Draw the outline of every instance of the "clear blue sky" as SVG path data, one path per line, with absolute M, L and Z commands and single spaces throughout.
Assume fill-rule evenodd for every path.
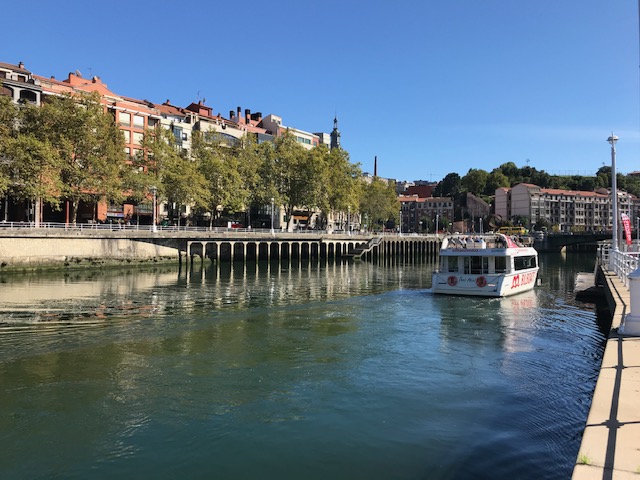
M 617 169 L 624 174 L 640 168 L 640 87 L 638 9 L 637 0 L 411 0 L 382 1 L 328 0 L 320 2 L 291 1 L 212 1 L 112 0 L 107 2 L 35 0 L 26 6 L 13 1 L 3 6 L 3 38 L 0 61 L 17 64 L 21 60 L 32 73 L 62 79 L 77 68 L 85 76 L 98 75 L 116 94 L 184 106 L 201 99 L 225 116 L 236 107 L 280 115 L 285 125 L 313 132 L 330 132 L 337 113 L 343 146 L 365 171 L 373 172 L 373 158 L 378 157 L 378 175 L 403 180 L 439 180 L 452 171 L 464 176 L 470 168 L 492 169 L 507 161 L 556 174 L 592 174 L 604 164 L 610 165 L 610 148 L 605 139 L 614 131 L 620 138 L 617 148 Z

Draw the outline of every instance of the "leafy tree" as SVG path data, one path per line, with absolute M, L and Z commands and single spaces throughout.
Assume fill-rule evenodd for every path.
M 511 180 L 520 177 L 520 172 L 517 166 L 512 162 L 508 162 L 499 166 L 498 169 L 506 176 Z
M 434 190 L 434 195 L 441 197 L 451 197 L 456 195 L 460 192 L 461 188 L 461 180 L 459 174 L 453 172 L 446 175 L 444 179 L 440 182 Z
M 16 106 L 8 96 L 0 96 L 0 195 L 4 195 L 7 192 L 10 182 L 12 147 L 13 142 L 16 132 L 16 121 L 18 113 Z
M 461 185 L 467 192 L 475 194 L 481 194 L 485 192 L 487 185 L 489 173 L 484 170 L 471 168 L 468 172 L 461 180 Z
M 104 197 L 109 201 L 116 201 L 122 199 L 122 173 L 126 164 L 123 136 L 116 125 L 111 114 L 107 112 L 101 104 L 98 93 L 91 94 L 65 95 L 48 99 L 31 118 L 26 130 L 45 145 L 49 144 L 59 158 L 60 192 L 62 196 L 68 198 L 72 203 L 71 220 L 76 223 L 79 202 L 94 200 L 98 197 Z M 38 161 L 38 156 L 47 152 L 49 147 L 43 146 L 33 157 Z
M 493 170 L 488 176 L 486 183 L 486 188 L 484 193 L 488 195 L 494 195 L 496 190 L 501 187 L 510 187 L 510 182 L 508 178 L 502 172 L 498 170 Z
M 368 223 L 378 229 L 382 229 L 385 224 L 391 220 L 394 224 L 398 221 L 400 212 L 400 205 L 395 190 L 395 183 L 391 182 L 387 183 L 380 179 L 374 178 L 371 184 L 365 184 L 361 192 L 360 203 L 360 213 L 368 219 Z
M 145 133 L 142 144 L 147 153 L 147 165 L 142 169 L 147 173 L 146 182 L 149 189 L 156 186 L 159 199 L 165 199 L 170 203 L 175 203 L 178 207 L 189 205 L 198 208 L 207 207 L 210 193 L 207 188 L 207 183 L 206 179 L 198 167 L 198 157 L 188 158 L 181 154 L 176 147 L 173 133 L 158 124 L 153 130 L 149 130 Z M 178 215 L 178 225 L 181 219 Z
M 326 180 L 321 186 L 323 194 L 323 201 L 320 205 L 327 218 L 329 213 L 343 212 L 346 211 L 351 207 L 354 212 L 357 210 L 362 214 L 360 207 L 361 192 L 363 185 L 361 180 L 362 174 L 359 164 L 354 164 L 350 162 L 348 153 L 344 150 L 340 148 L 335 148 L 329 151 L 326 173 Z
M 0 193 L 9 192 L 14 199 L 36 201 L 36 222 L 40 221 L 39 206 L 42 201 L 49 202 L 54 208 L 58 205 L 61 186 L 59 171 L 60 167 L 60 158 L 57 151 L 46 137 L 46 131 L 40 127 L 48 122 L 42 118 L 42 110 L 37 107 L 29 105 L 17 106 L 7 97 L 0 97 Z
M 212 132 L 203 133 L 196 131 L 192 137 L 192 155 L 197 161 L 200 173 L 206 181 L 206 188 L 208 192 L 207 201 L 204 206 L 210 213 L 210 228 L 213 224 L 214 218 L 218 218 L 224 208 L 229 212 L 236 212 L 242 208 L 247 197 L 247 192 L 244 186 L 240 163 L 237 155 L 238 151 L 227 146 Z
M 530 183 L 540 186 L 542 188 L 549 188 L 551 185 L 551 175 L 543 171 L 534 171 L 531 176 L 529 180 Z
M 310 155 L 296 140 L 288 131 L 285 135 L 277 138 L 273 144 L 267 144 L 262 151 L 264 156 L 260 171 L 260 175 L 264 182 L 262 192 L 275 199 L 275 203 L 284 206 L 285 213 L 290 228 L 292 225 L 294 208 L 307 206 L 311 203 L 315 192 L 314 179 L 306 173 L 312 170 Z

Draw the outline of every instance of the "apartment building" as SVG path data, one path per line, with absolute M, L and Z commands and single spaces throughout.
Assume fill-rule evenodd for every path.
M 429 224 L 435 224 L 437 216 L 439 223 L 440 230 L 447 228 L 445 222 L 452 222 L 454 217 L 454 199 L 447 197 L 420 197 L 416 195 L 400 195 L 398 199 L 401 205 L 401 224 L 402 232 L 425 232 Z
M 593 192 L 542 188 L 532 184 L 521 183 L 511 188 L 498 188 L 495 193 L 495 214 L 506 220 L 516 217 L 528 218 L 531 226 L 540 220 L 545 220 L 552 225 L 557 227 L 559 231 L 600 231 L 610 229 L 612 225 L 612 204 L 610 192 L 604 189 Z M 618 211 L 634 218 L 638 216 L 639 208 L 639 199 L 635 196 L 623 191 L 618 191 Z
M 30 71 L 25 68 L 22 62 L 16 65 L 0 62 L 0 95 L 10 96 L 15 103 L 28 102 L 40 106 L 42 90 L 38 79 L 34 77 Z
M 172 131 L 176 141 L 176 147 L 186 156 L 190 156 L 192 133 L 197 130 L 207 133 L 215 133 L 217 139 L 230 146 L 246 135 L 253 135 L 259 143 L 272 141 L 278 136 L 290 132 L 303 147 L 310 149 L 326 141 L 339 144 L 339 133 L 337 129 L 337 120 L 334 120 L 334 131 L 331 135 L 309 133 L 296 128 L 283 126 L 281 117 L 273 114 L 263 118 L 262 113 L 245 110 L 243 116 L 240 107 L 231 111 L 228 119 L 213 113 L 213 109 L 201 100 L 183 108 L 172 104 L 169 100 L 161 104 L 122 96 L 110 90 L 100 77 L 84 78 L 79 71 L 72 72 L 63 80 L 32 74 L 21 61 L 18 65 L 0 63 L 0 95 L 9 96 L 16 103 L 30 102 L 39 105 L 49 96 L 97 91 L 105 108 L 111 112 L 125 139 L 125 152 L 131 159 L 142 154 L 142 143 L 145 130 L 159 125 Z M 77 221 L 107 221 L 142 217 L 142 223 L 151 222 L 151 208 L 150 204 L 136 205 L 126 203 L 122 205 L 82 204 L 79 209 Z M 20 204 L 6 196 L 0 206 L 0 217 L 5 220 L 33 220 L 33 205 Z M 70 214 L 68 204 L 62 213 L 41 206 L 38 210 L 41 220 L 68 222 Z M 160 205 L 161 214 L 168 212 L 167 205 Z

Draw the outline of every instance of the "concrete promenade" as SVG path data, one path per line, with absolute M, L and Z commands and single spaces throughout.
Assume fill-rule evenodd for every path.
M 605 290 L 613 316 L 611 329 L 607 341 L 601 368 L 572 478 L 576 480 L 614 479 L 640 479 L 640 337 L 618 335 L 618 329 L 625 315 L 629 312 L 630 292 L 615 273 L 602 269 L 602 274 L 606 282 Z

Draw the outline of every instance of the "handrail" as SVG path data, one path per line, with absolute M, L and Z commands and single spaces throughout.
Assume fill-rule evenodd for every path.
M 608 242 L 599 244 L 597 260 L 602 265 L 613 271 L 623 282 L 625 286 L 629 286 L 628 276 L 633 272 L 639 268 L 640 264 L 639 260 L 640 256 L 640 252 L 624 252 L 611 250 L 611 246 Z

